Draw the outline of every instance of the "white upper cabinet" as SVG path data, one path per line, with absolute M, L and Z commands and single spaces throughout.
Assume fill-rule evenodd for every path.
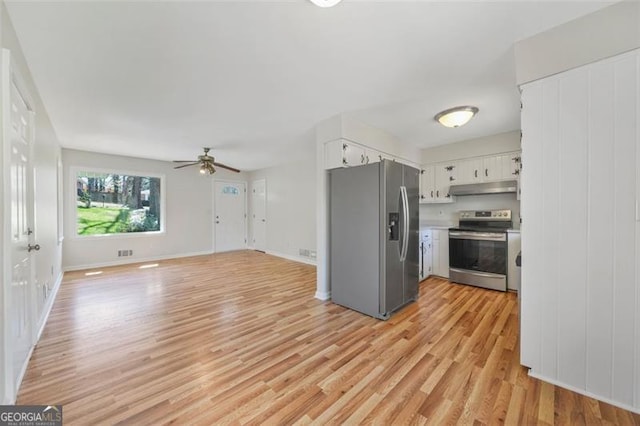
M 434 170 L 434 166 L 428 166 L 421 170 L 420 183 L 420 202 L 423 203 L 433 202 L 435 199 L 435 185 Z
M 458 184 L 479 183 L 483 181 L 483 162 L 482 158 L 471 158 L 467 159 L 458 161 L 458 174 L 457 172 L 458 179 L 456 183 Z
M 517 179 L 519 172 L 520 152 L 513 152 L 492 156 L 483 157 L 483 167 L 482 176 L 485 181 L 512 180 Z
M 434 165 L 435 174 L 434 175 L 435 201 L 440 202 L 453 202 L 453 198 L 449 194 L 450 185 L 457 184 L 457 162 L 448 162 Z
M 439 164 L 426 166 L 421 170 L 420 191 L 420 203 L 449 203 L 454 201 L 454 198 L 449 195 L 449 188 L 452 184 L 457 183 L 457 163 L 453 162 L 449 162 Z
M 376 150 L 344 139 L 338 139 L 325 144 L 325 154 L 324 169 L 331 169 L 358 166 L 379 162 L 384 159 L 411 165 L 415 167 L 413 163 Z

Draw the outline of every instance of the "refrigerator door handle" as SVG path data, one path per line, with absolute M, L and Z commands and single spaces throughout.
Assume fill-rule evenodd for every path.
M 409 225 L 409 213 L 408 198 L 407 191 L 405 185 L 400 187 L 401 192 L 403 216 L 403 241 L 402 250 L 400 256 L 400 261 L 404 262 L 406 259 L 408 249 Z

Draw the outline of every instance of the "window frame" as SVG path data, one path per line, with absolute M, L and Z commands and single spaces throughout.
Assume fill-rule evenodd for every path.
M 82 240 L 93 239 L 97 240 L 106 239 L 111 239 L 166 236 L 166 175 L 159 173 L 134 171 L 114 168 L 103 168 L 87 166 L 71 166 L 69 169 L 70 173 L 69 194 L 68 198 L 72 212 L 73 233 L 72 238 Z M 129 176 L 160 178 L 160 229 L 157 231 L 133 232 L 126 232 L 106 234 L 82 235 L 78 234 L 77 195 L 77 176 L 79 172 L 83 172 L 109 174 L 115 174 Z

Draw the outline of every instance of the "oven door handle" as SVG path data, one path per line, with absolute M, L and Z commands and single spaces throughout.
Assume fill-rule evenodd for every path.
M 502 233 L 494 233 L 486 232 L 488 233 L 478 232 L 471 232 L 449 231 L 449 237 L 455 239 L 464 239 L 486 241 L 506 241 L 506 234 Z
M 501 278 L 505 276 L 500 274 L 492 273 L 481 272 L 468 270 L 456 268 L 450 268 L 450 272 L 455 272 L 460 273 L 469 274 L 481 277 L 490 278 Z

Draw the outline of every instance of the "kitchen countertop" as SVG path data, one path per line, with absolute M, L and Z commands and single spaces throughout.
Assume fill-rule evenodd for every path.
M 428 222 L 421 222 L 420 225 L 420 229 L 448 229 L 457 225 L 448 222 L 444 222 L 430 221 Z

